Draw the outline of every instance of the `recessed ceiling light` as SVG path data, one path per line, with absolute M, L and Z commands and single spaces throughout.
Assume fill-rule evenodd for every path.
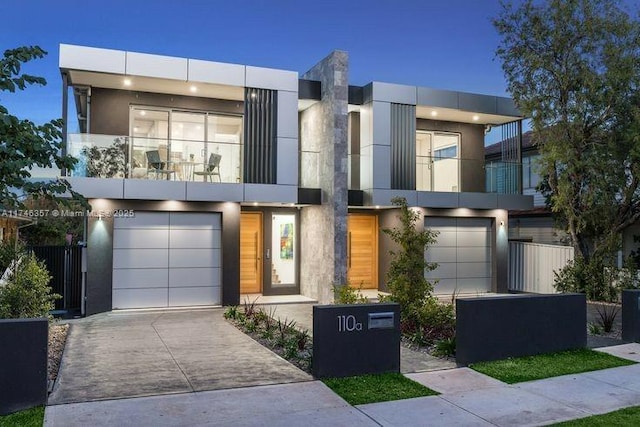
M 376 205 L 375 208 L 378 209 L 381 207 L 378 205 Z
M 432 111 L 431 112 L 431 116 L 435 117 L 436 116 L 438 115 L 438 112 L 434 110 Z
M 134 132 L 138 132 L 139 131 L 139 127 L 135 126 L 134 128 Z
M 145 116 L 146 115 L 146 111 L 142 110 L 141 109 L 140 114 L 141 116 Z
M 257 96 L 255 92 L 252 92 L 251 94 L 251 98 L 256 98 L 256 96 Z
M 258 206 L 258 202 L 253 202 L 253 206 Z
M 194 93 L 197 92 L 197 87 L 195 86 L 191 86 L 190 88 L 190 92 Z
M 477 121 L 479 120 L 479 116 L 477 115 L 475 115 L 472 117 L 473 121 Z
M 125 86 L 131 86 L 132 82 L 131 79 L 126 78 L 125 80 L 124 78 L 124 82 L 123 82 Z

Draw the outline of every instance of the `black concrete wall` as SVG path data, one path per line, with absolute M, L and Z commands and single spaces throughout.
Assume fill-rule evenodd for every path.
M 398 304 L 392 303 L 386 304 L 324 305 L 317 305 L 313 307 L 313 374 L 316 378 L 353 376 L 357 375 L 400 371 L 400 308 Z M 394 313 L 388 328 L 370 328 L 369 313 Z
M 467 365 L 475 362 L 497 360 L 513 357 L 525 356 L 587 347 L 586 326 L 586 299 L 584 294 L 559 294 L 557 295 L 520 295 L 497 297 L 464 298 L 456 300 L 456 360 L 459 365 Z
M 634 289 L 630 290 L 623 290 L 622 295 L 622 338 L 626 341 L 631 341 L 640 342 L 640 290 Z
M 48 337 L 48 321 L 45 317 L 40 319 L 0 319 L 0 415 L 3 415 L 36 406 L 45 404 L 47 397 L 47 359 Z

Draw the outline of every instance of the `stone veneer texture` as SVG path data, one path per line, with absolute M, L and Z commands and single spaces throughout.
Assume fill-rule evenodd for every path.
M 347 251 L 348 177 L 347 163 L 348 159 L 347 117 L 348 95 L 348 53 L 341 51 L 334 51 L 305 74 L 302 78 L 322 81 L 322 100 L 301 114 L 301 146 L 303 151 L 307 150 L 318 152 L 317 164 L 319 185 L 322 191 L 322 205 L 303 208 L 301 214 L 301 293 L 317 299 L 321 303 L 328 303 L 333 301 L 332 285 L 346 284 L 347 275 Z M 304 177 L 308 172 L 303 168 L 302 173 L 303 185 L 313 177 Z

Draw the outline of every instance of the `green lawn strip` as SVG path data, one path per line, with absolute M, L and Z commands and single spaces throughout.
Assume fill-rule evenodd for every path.
M 603 427 L 616 426 L 636 426 L 640 425 L 640 406 L 626 408 L 600 415 L 596 415 L 588 417 L 555 424 L 557 426 L 574 426 L 578 427 L 587 426 Z
M 619 358 L 608 354 L 587 349 L 580 349 L 553 353 L 508 359 L 489 362 L 483 362 L 470 365 L 470 368 L 509 384 L 541 379 L 564 375 L 573 374 L 592 371 L 635 364 L 635 362 Z
M 336 393 L 352 405 L 357 405 L 427 396 L 437 395 L 438 393 L 410 379 L 399 373 L 384 373 L 341 378 L 331 378 L 321 380 Z
M 0 427 L 14 427 L 18 426 L 23 427 L 42 427 L 44 418 L 44 406 L 39 406 L 0 417 Z

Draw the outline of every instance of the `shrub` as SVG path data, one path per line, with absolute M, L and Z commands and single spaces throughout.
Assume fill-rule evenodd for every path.
M 591 335 L 601 335 L 602 333 L 602 328 L 597 323 L 593 323 L 589 322 L 587 326 L 588 328 L 588 333 Z
M 307 330 L 303 330 L 299 331 L 296 331 L 295 334 L 297 345 L 298 350 L 300 351 L 304 350 L 310 337 L 309 334 Z
M 620 310 L 620 307 L 616 305 L 600 304 L 595 307 L 599 317 L 598 321 L 598 325 L 603 329 L 605 333 L 611 332 L 615 323 L 616 318 Z
M 245 297 L 244 304 L 243 302 L 244 313 L 247 318 L 252 318 L 256 312 L 257 310 L 256 304 L 258 299 L 259 298 L 257 298 L 252 301 L 250 301 L 248 297 Z
M 425 278 L 425 272 L 436 269 L 438 264 L 427 262 L 425 258 L 425 250 L 432 244 L 436 242 L 437 233 L 430 230 L 420 230 L 416 228 L 420 215 L 408 207 L 406 199 L 399 197 L 392 198 L 392 204 L 400 208 L 398 216 L 400 223 L 398 227 L 383 230 L 398 247 L 397 250 L 390 251 L 391 259 L 389 270 L 387 274 L 387 286 L 391 295 L 384 300 L 397 302 L 401 308 L 401 319 L 408 322 L 413 323 L 418 321 L 418 314 L 432 294 L 434 284 Z
M 333 285 L 334 299 L 336 304 L 365 304 L 369 302 L 368 298 L 361 294 L 362 285 L 357 289 L 350 287 L 348 283 L 347 284 L 338 286 Z
M 584 293 L 588 300 L 614 302 L 619 300 L 620 292 L 620 288 L 618 284 L 618 279 L 620 276 L 620 270 L 606 262 L 601 257 L 595 257 L 588 261 L 581 257 L 568 262 L 566 266 L 558 272 L 554 272 L 555 278 L 554 287 L 560 292 L 571 292 Z
M 0 276 L 4 273 L 6 269 L 10 266 L 13 261 L 18 259 L 25 254 L 25 250 L 22 244 L 18 241 L 17 245 L 15 240 L 6 240 L 0 244 Z
M 225 311 L 223 315 L 225 319 L 236 320 L 238 319 L 238 315 L 239 311 L 238 310 L 238 306 L 230 306 L 225 309 Z
M 450 356 L 454 356 L 456 352 L 456 342 L 455 337 L 450 337 L 437 341 L 435 345 L 434 355 L 442 357 Z
M 267 313 L 261 308 L 260 308 L 254 311 L 253 318 L 257 325 L 260 325 L 265 322 L 268 317 Z
M 440 340 L 449 339 L 455 335 L 455 311 L 452 304 L 444 303 L 440 303 L 437 299 L 432 297 L 425 302 L 419 313 L 418 321 L 425 340 L 429 343 Z
M 0 318 L 18 318 L 49 317 L 49 312 L 54 309 L 54 301 L 62 296 L 52 293 L 48 285 L 51 278 L 44 263 L 40 261 L 33 254 L 23 255 L 15 270 L 10 276 L 6 284 L 0 288 Z

